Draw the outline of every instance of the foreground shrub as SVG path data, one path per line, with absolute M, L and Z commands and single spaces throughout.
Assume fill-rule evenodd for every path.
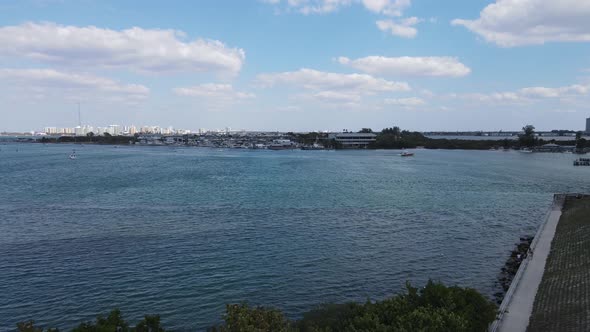
M 302 319 L 295 321 L 288 320 L 280 310 L 262 307 L 251 307 L 246 304 L 232 304 L 226 306 L 226 312 L 223 316 L 224 324 L 210 329 L 211 332 L 353 332 L 361 331 L 394 332 L 412 332 L 416 331 L 429 332 L 484 332 L 496 316 L 496 305 L 472 288 L 448 287 L 430 280 L 425 287 L 419 289 L 407 284 L 405 293 L 380 301 L 363 303 L 325 304 L 303 314 Z M 159 315 L 147 316 L 132 328 L 124 319 L 119 309 L 115 309 L 106 316 L 98 316 L 94 322 L 83 322 L 72 332 L 164 332 Z M 33 320 L 17 324 L 18 332 L 43 332 L 43 328 L 35 327 Z M 58 332 L 58 329 L 50 329 L 45 332 Z
M 496 318 L 496 306 L 473 288 L 447 287 L 440 283 L 429 281 L 424 288 L 418 289 L 406 284 L 407 292 L 382 301 L 364 303 L 326 304 L 304 314 L 299 321 L 291 322 L 285 319 L 281 313 L 275 309 L 266 309 L 261 307 L 251 308 L 244 304 L 240 305 L 227 306 L 227 311 L 224 317 L 225 325 L 211 330 L 216 331 L 246 331 L 250 332 L 293 331 L 307 332 L 366 331 L 408 331 L 443 332 L 449 331 L 464 332 L 475 332 L 486 331 L 488 326 Z

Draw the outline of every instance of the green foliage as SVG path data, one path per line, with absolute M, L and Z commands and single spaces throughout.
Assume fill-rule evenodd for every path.
M 522 128 L 525 136 L 533 136 L 535 128 L 533 125 L 527 125 Z
M 160 321 L 160 316 L 158 315 L 146 315 L 143 320 L 139 322 L 136 326 L 134 330 L 136 332 L 163 332 L 165 331 L 163 327 L 161 326 Z
M 38 327 L 36 327 L 34 326 L 34 322 L 33 320 L 29 320 L 29 321 L 17 323 L 17 330 L 20 332 L 43 332 L 43 329 Z
M 346 332 L 367 331 L 408 331 L 443 332 L 447 331 L 468 332 L 486 331 L 488 326 L 496 317 L 496 306 L 475 290 L 469 288 L 447 287 L 440 283 L 429 281 L 423 289 L 417 289 L 407 283 L 407 293 L 377 302 L 334 304 L 325 304 L 304 314 L 301 320 L 291 323 L 286 320 L 279 311 L 273 309 L 249 308 L 246 304 L 229 306 L 224 317 L 226 326 L 220 327 L 219 331 L 254 331 L 258 332 L 273 331 L 328 332 L 342 331 Z
M 400 131 L 399 127 L 384 128 L 377 136 L 375 141 L 372 146 L 373 148 L 386 149 L 395 149 L 414 148 L 418 146 L 423 146 L 428 143 L 429 139 L 424 136 L 420 133 L 416 132 L 405 131 Z
M 522 129 L 524 133 L 523 135 L 520 135 L 519 140 L 520 145 L 526 147 L 534 147 L 536 144 L 536 139 L 534 135 L 534 133 L 535 127 L 531 125 L 527 125 L 522 128 Z
M 289 321 L 280 310 L 262 307 L 251 307 L 246 304 L 232 304 L 226 306 L 226 313 L 222 316 L 225 322 L 222 326 L 211 328 L 211 332 L 348 332 L 368 331 L 387 332 L 393 331 L 408 332 L 418 331 L 429 332 L 477 332 L 486 331 L 488 326 L 496 318 L 496 306 L 474 289 L 454 286 L 449 287 L 437 282 L 429 281 L 424 288 L 418 289 L 407 283 L 405 293 L 381 301 L 360 303 L 324 304 L 306 313 L 297 321 Z M 133 328 L 123 319 L 120 309 L 115 309 L 106 316 L 98 316 L 95 322 L 83 322 L 72 332 L 164 332 L 159 315 L 148 315 Z M 22 332 L 43 332 L 43 328 L 35 327 L 33 320 L 17 324 L 17 331 Z M 59 331 L 50 329 L 45 332 L 57 332 Z
M 373 133 L 373 130 L 370 128 L 363 128 L 358 132 L 361 133 Z
M 586 148 L 588 146 L 587 141 L 585 138 L 579 138 L 576 142 L 576 148 L 582 150 Z
M 99 315 L 96 320 L 96 323 L 88 322 L 82 323 L 76 328 L 71 332 L 125 332 L 129 331 L 129 326 L 123 318 L 120 309 L 113 309 L 106 317 Z
M 252 308 L 245 304 L 234 304 L 226 306 L 226 314 L 224 315 L 225 325 L 213 330 L 213 331 L 226 332 L 282 332 L 295 331 L 290 325 L 290 323 L 279 310 L 260 307 L 256 307 Z
M 300 133 L 294 134 L 290 137 L 295 141 L 306 145 L 310 145 L 312 144 L 321 142 L 325 140 L 327 136 L 327 135 L 322 133 L 316 132 L 311 132 L 307 133 Z
M 401 135 L 401 131 L 399 127 L 395 126 L 394 127 L 388 128 L 384 128 L 381 132 L 381 134 L 386 135 L 390 134 L 391 135 L 398 137 Z
M 324 147 L 332 149 L 340 149 L 343 147 L 342 143 L 335 140 L 335 139 L 331 139 L 329 140 L 325 140 L 324 143 Z
M 83 136 L 63 136 L 56 138 L 48 137 L 43 137 L 40 142 L 47 143 L 87 143 L 110 144 L 127 144 L 131 141 L 133 142 L 137 142 L 137 137 L 121 136 L 114 136 L 110 135 L 98 136 L 92 133 L 89 133 Z
M 455 149 L 478 150 L 486 150 L 501 147 L 509 148 L 512 144 L 507 140 L 472 140 L 450 139 L 434 139 L 428 138 L 418 132 L 412 132 L 405 130 L 401 131 L 399 127 L 384 128 L 377 136 L 375 142 L 369 147 L 376 149 L 400 149 L 415 148 L 421 146 L 428 149 Z

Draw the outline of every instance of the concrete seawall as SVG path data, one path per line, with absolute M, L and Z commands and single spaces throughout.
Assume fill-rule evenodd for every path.
M 539 228 L 530 247 L 532 254 L 528 255 L 521 264 L 500 306 L 498 317 L 490 326 L 489 332 L 525 332 L 527 328 L 532 311 L 536 293 L 543 276 L 545 266 L 551 247 L 551 243 L 555 234 L 556 228 L 560 218 L 566 195 L 555 194 L 552 206 Z

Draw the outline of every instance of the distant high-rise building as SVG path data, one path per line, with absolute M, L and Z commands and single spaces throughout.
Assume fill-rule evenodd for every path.
M 120 126 L 118 125 L 110 125 L 109 128 L 109 134 L 113 135 L 114 136 L 118 136 L 120 133 Z
M 586 134 L 590 134 L 590 117 L 586 119 L 586 131 L 585 129 Z
M 77 136 L 81 136 L 85 135 L 83 127 L 79 126 L 76 126 L 74 129 L 74 134 Z
M 58 133 L 58 129 L 55 127 L 45 127 L 44 131 L 48 134 L 53 135 Z

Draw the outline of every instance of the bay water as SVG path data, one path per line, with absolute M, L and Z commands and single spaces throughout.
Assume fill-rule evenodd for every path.
M 571 166 L 576 155 L 485 151 L 416 150 L 415 157 L 402 158 L 395 150 L 316 151 L 221 150 L 205 148 L 72 145 L 64 144 L 6 144 L 0 145 L 0 330 L 14 330 L 16 322 L 33 319 L 40 325 L 67 329 L 117 307 L 132 324 L 146 314 L 160 314 L 166 329 L 200 331 L 220 321 L 227 303 L 245 302 L 281 308 L 292 319 L 322 303 L 381 299 L 403 291 L 406 280 L 420 286 L 429 279 L 475 288 L 488 295 L 497 291 L 496 278 L 514 244 L 524 235 L 533 235 L 550 207 L 554 192 L 590 192 L 590 168 Z M 74 148 L 78 156 L 75 161 L 67 158 Z

